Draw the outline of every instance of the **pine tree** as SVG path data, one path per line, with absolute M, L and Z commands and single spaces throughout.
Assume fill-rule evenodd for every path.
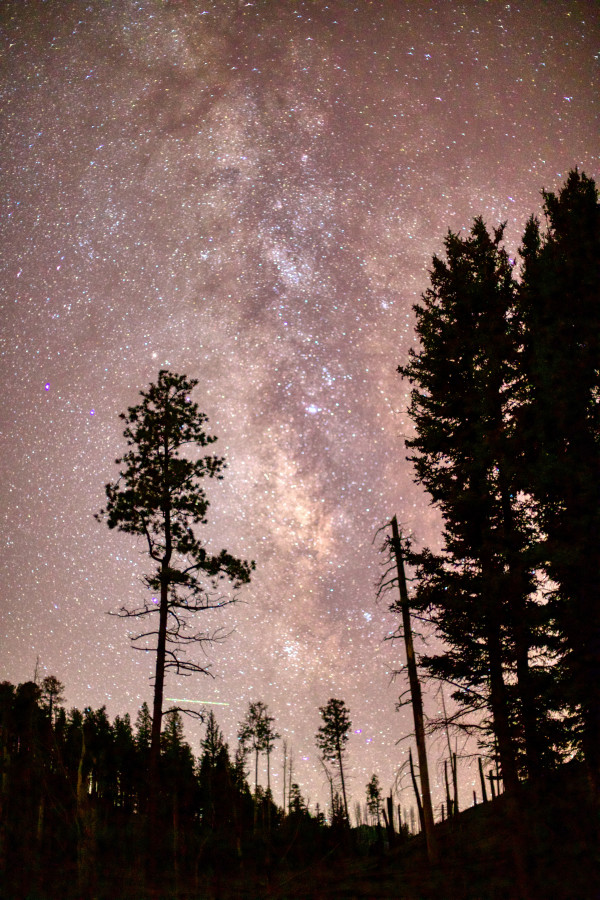
M 372 822 L 375 824 L 380 825 L 381 798 L 381 789 L 377 775 L 373 774 L 366 787 L 367 808 L 371 816 Z
M 250 704 L 246 716 L 239 729 L 238 737 L 242 746 L 255 754 L 255 794 L 258 787 L 258 768 L 259 754 L 264 752 L 267 756 L 268 778 L 268 790 L 270 790 L 270 754 L 276 740 L 280 737 L 273 729 L 274 718 L 268 714 L 268 709 L 265 703 L 259 701 Z
M 135 740 L 136 744 L 139 749 L 149 749 L 152 735 L 152 719 L 147 702 L 144 701 L 138 712 L 135 725 Z
M 219 756 L 224 745 L 223 734 L 218 724 L 213 710 L 210 710 L 207 717 L 205 735 L 201 742 L 202 756 L 202 760 L 206 760 L 209 767 L 214 767 L 217 763 Z
M 326 706 L 318 708 L 324 723 L 319 727 L 316 736 L 316 744 L 321 753 L 324 760 L 334 762 L 337 766 L 340 777 L 346 822 L 349 823 L 348 808 L 343 763 L 346 745 L 348 741 L 351 724 L 349 711 L 342 700 L 331 698 Z
M 503 225 L 490 236 L 482 220 L 477 218 L 467 239 L 449 232 L 445 242 L 446 261 L 434 256 L 430 287 L 415 307 L 420 350 L 410 352 L 409 364 L 398 369 L 413 385 L 409 413 L 415 424 L 416 436 L 407 442 L 419 481 L 427 490 L 444 517 L 444 548 L 442 554 L 423 553 L 419 559 L 421 583 L 417 596 L 422 605 L 429 605 L 440 632 L 450 650 L 437 658 L 425 660 L 432 672 L 458 686 L 455 697 L 469 707 L 489 708 L 501 758 L 505 784 L 515 791 L 518 782 L 517 731 L 522 734 L 529 773 L 538 773 L 542 754 L 540 712 L 545 715 L 530 667 L 532 652 L 543 653 L 546 649 L 536 624 L 541 613 L 534 600 L 536 583 L 530 555 L 536 538 L 526 500 L 516 492 L 513 460 L 515 423 L 514 414 L 520 382 L 520 330 L 515 313 L 516 287 L 509 258 L 502 245 Z M 516 678 L 516 691 L 508 685 Z
M 41 695 L 42 703 L 48 710 L 50 719 L 53 720 L 55 713 L 62 703 L 64 699 L 63 693 L 65 688 L 63 684 L 55 676 L 49 675 L 44 678 L 41 685 Z
M 525 384 L 519 416 L 524 466 L 524 487 L 535 496 L 537 522 L 543 537 L 542 558 L 547 572 L 557 587 L 550 605 L 561 633 L 564 670 L 564 698 L 579 718 L 579 742 L 585 753 L 597 797 L 600 792 L 600 551 L 600 253 L 600 208 L 595 181 L 572 170 L 559 193 L 543 192 L 547 229 L 543 234 L 535 217 L 528 222 L 521 249 L 524 265 L 519 301 L 519 316 L 523 323 Z
M 122 607 L 119 614 L 126 617 L 158 618 L 158 624 L 132 639 L 154 637 L 156 658 L 151 747 L 152 780 L 157 781 L 165 672 L 169 668 L 179 673 L 206 671 L 203 666 L 187 658 L 186 649 L 191 645 L 209 640 L 212 636 L 194 631 L 189 622 L 190 614 L 225 605 L 227 600 L 213 598 L 210 591 L 223 578 L 229 579 L 235 589 L 249 581 L 254 564 L 236 559 L 223 549 L 216 557 L 209 554 L 194 531 L 196 526 L 205 524 L 209 502 L 201 485 L 202 478 L 221 478 L 225 460 L 215 455 L 199 455 L 217 439 L 204 431 L 207 419 L 190 396 L 198 381 L 161 369 L 157 382 L 141 393 L 142 402 L 120 415 L 126 424 L 124 435 L 129 449 L 117 463 L 123 466 L 118 480 L 106 486 L 107 504 L 97 517 L 106 521 L 108 526 L 141 537 L 146 544 L 152 570 L 145 578 L 147 587 L 158 595 L 134 610 Z

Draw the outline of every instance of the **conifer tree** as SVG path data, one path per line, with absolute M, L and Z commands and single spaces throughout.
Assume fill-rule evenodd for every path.
M 537 524 L 544 537 L 541 556 L 547 572 L 557 587 L 550 604 L 561 636 L 565 678 L 563 682 L 565 701 L 578 715 L 579 742 L 585 753 L 598 797 L 600 788 L 600 513 L 600 207 L 594 180 L 572 170 L 559 193 L 543 192 L 547 229 L 542 234 L 538 221 L 532 217 L 526 227 L 521 252 L 525 264 L 518 299 L 524 339 L 524 387 L 519 415 L 522 458 L 524 462 L 523 488 L 535 496 Z
M 337 766 L 340 777 L 346 822 L 349 823 L 348 808 L 343 763 L 346 745 L 348 741 L 351 724 L 349 711 L 342 700 L 331 698 L 325 706 L 319 708 L 323 723 L 319 728 L 316 735 L 316 744 L 321 753 L 324 760 L 334 762 Z
M 539 701 L 529 663 L 536 641 L 535 578 L 529 555 L 536 539 L 525 500 L 517 495 L 512 458 L 514 450 L 514 412 L 519 384 L 520 338 L 511 261 L 502 245 L 503 225 L 490 235 L 481 219 L 476 219 L 468 238 L 449 233 L 445 241 L 446 261 L 434 256 L 430 287 L 415 308 L 420 347 L 398 371 L 413 384 L 409 413 L 415 425 L 416 436 L 407 442 L 418 478 L 444 515 L 444 549 L 440 555 L 421 554 L 419 600 L 434 609 L 434 619 L 450 650 L 437 658 L 426 660 L 432 672 L 460 686 L 455 696 L 466 704 L 487 707 L 491 714 L 506 785 L 516 790 L 518 775 L 515 735 L 517 718 L 523 735 L 529 773 L 538 772 L 541 754 Z M 507 684 L 517 678 L 517 699 Z
M 53 720 L 54 714 L 60 706 L 64 698 L 63 694 L 64 690 L 64 686 L 56 676 L 48 675 L 42 680 L 41 689 L 41 696 L 43 705 L 48 709 L 50 719 Z
M 135 742 L 138 749 L 149 749 L 151 740 L 152 730 L 152 719 L 148 705 L 145 700 L 139 709 L 135 725 Z
M 204 667 L 185 656 L 188 646 L 212 639 L 210 635 L 195 630 L 190 623 L 190 614 L 224 606 L 229 601 L 210 593 L 224 577 L 236 588 L 249 581 L 254 564 L 234 558 L 225 549 L 216 555 L 209 554 L 194 529 L 205 523 L 209 502 L 201 483 L 203 478 L 220 478 L 225 464 L 223 457 L 201 454 L 216 438 L 205 431 L 207 419 L 190 396 L 198 381 L 161 369 L 157 382 L 141 393 L 142 401 L 120 416 L 126 424 L 124 435 L 129 450 L 116 462 L 123 467 L 118 480 L 106 486 L 107 504 L 97 517 L 106 521 L 108 526 L 141 537 L 145 543 L 151 567 L 145 579 L 147 587 L 158 595 L 135 609 L 121 608 L 120 616 L 158 619 L 157 624 L 132 640 L 154 638 L 156 658 L 150 763 L 154 781 L 158 772 L 165 671 L 171 668 L 179 674 L 205 671 Z
M 210 710 L 206 720 L 206 728 L 205 735 L 201 742 L 202 755 L 201 759 L 206 761 L 210 767 L 214 767 L 217 763 L 222 749 L 224 745 L 223 734 L 218 724 L 213 710 Z
M 373 774 L 366 787 L 367 807 L 373 823 L 379 825 L 380 823 L 381 801 L 381 788 L 377 774 Z
M 117 804 L 128 812 L 132 810 L 134 805 L 138 778 L 138 756 L 130 717 L 127 712 L 123 717 L 116 716 L 113 723 L 115 762 L 115 773 L 116 777 L 115 794 Z
M 280 736 L 273 729 L 274 718 L 269 715 L 267 705 L 261 701 L 250 703 L 246 716 L 239 729 L 238 736 L 240 742 L 243 747 L 254 753 L 255 757 L 255 793 L 258 787 L 258 767 L 259 755 L 264 752 L 267 756 L 268 778 L 268 787 L 270 791 L 270 770 L 269 765 L 271 753 L 275 742 Z

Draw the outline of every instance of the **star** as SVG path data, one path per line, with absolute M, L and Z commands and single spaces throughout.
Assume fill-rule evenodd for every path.
M 8 3 L 0 14 L 8 48 L 3 80 L 2 131 L 5 140 L 2 294 L 2 455 L 4 559 L 2 677 L 16 683 L 32 678 L 36 664 L 65 683 L 68 707 L 106 706 L 109 716 L 132 714 L 151 697 L 152 654 L 131 652 L 124 622 L 105 613 L 146 599 L 144 546 L 94 521 L 125 445 L 120 416 L 164 367 L 200 380 L 194 395 L 227 462 L 224 481 L 207 485 L 210 504 L 203 539 L 258 564 L 251 584 L 237 602 L 197 623 L 230 635 L 207 650 L 218 722 L 231 742 L 250 701 L 264 700 L 294 754 L 294 776 L 312 803 L 328 803 L 314 744 L 320 708 L 331 696 L 344 699 L 357 732 L 348 745 L 351 794 L 361 803 L 373 771 L 387 794 L 408 751 L 410 712 L 394 708 L 405 683 L 389 677 L 404 661 L 400 645 L 382 639 L 396 630 L 397 620 L 374 595 L 381 564 L 376 533 L 395 513 L 419 546 L 440 543 L 440 521 L 405 460 L 407 387 L 395 372 L 413 344 L 412 306 L 428 285 L 428 270 L 448 229 L 461 233 L 480 214 L 491 227 L 507 219 L 506 239 L 515 260 L 526 217 L 541 210 L 541 189 L 554 190 L 575 165 L 597 179 L 596 21 L 575 1 L 556 7 L 529 0 L 509 6 L 416 3 L 236 4 L 222 2 L 91 4 L 82 1 L 38 12 L 29 4 Z M 190 685 L 170 675 L 168 690 L 173 696 L 207 696 L 208 681 Z M 459 778 L 469 801 L 476 769 L 465 759 Z M 203 726 L 189 722 L 186 733 L 197 754 Z M 425 689 L 427 709 L 436 712 L 435 692 Z M 434 802 L 443 802 L 443 786 L 434 777 Z

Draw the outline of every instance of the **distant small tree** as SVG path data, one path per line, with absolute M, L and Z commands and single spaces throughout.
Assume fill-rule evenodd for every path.
M 241 744 L 239 744 L 235 751 L 233 767 L 232 768 L 232 776 L 234 784 L 240 792 L 248 789 L 247 782 L 247 776 L 246 763 L 248 752 L 247 747 Z
M 207 761 L 211 768 L 215 766 L 224 745 L 223 734 L 218 724 L 213 710 L 210 710 L 207 716 L 205 738 L 201 741 L 202 755 L 202 759 Z
M 177 755 L 185 744 L 184 737 L 183 722 L 179 710 L 172 710 L 167 713 L 165 726 L 162 733 L 161 741 L 163 752 L 167 754 Z
M 232 800 L 232 786 L 231 767 L 227 746 L 224 741 L 222 731 L 217 723 L 214 711 L 210 710 L 207 717 L 205 737 L 201 742 L 202 753 L 197 770 L 203 821 L 214 831 L 219 823 L 228 822 L 231 814 Z
M 64 684 L 52 674 L 44 678 L 41 685 L 41 697 L 42 705 L 48 710 L 51 721 L 56 711 L 63 701 Z
M 369 812 L 374 823 L 380 825 L 381 796 L 381 789 L 377 775 L 374 773 L 371 779 L 366 786 L 367 806 Z
M 269 715 L 267 705 L 261 701 L 250 703 L 248 711 L 244 720 L 241 724 L 238 733 L 240 744 L 255 754 L 255 793 L 258 787 L 258 763 L 260 753 L 265 752 L 267 757 L 268 790 L 270 790 L 270 756 L 275 742 L 280 736 L 273 728 L 274 717 Z
M 343 759 L 351 725 L 349 711 L 342 700 L 331 698 L 326 706 L 319 708 L 323 721 L 316 734 L 316 745 L 321 752 L 324 760 L 334 762 L 338 768 L 344 804 L 345 821 L 349 822 L 348 807 L 343 766 Z
M 120 416 L 126 424 L 124 435 L 129 449 L 117 462 L 122 468 L 118 480 L 106 486 L 107 504 L 96 517 L 112 528 L 144 538 L 152 569 L 144 578 L 145 585 L 159 596 L 134 609 L 122 607 L 118 616 L 159 619 L 156 627 L 134 636 L 132 641 L 156 637 L 156 656 L 150 766 L 154 781 L 158 772 L 165 671 L 172 668 L 179 674 L 207 671 L 204 666 L 186 658 L 188 646 L 211 640 L 217 636 L 195 631 L 190 625 L 189 614 L 221 607 L 232 601 L 211 595 L 220 580 L 227 577 L 235 589 L 249 582 L 254 563 L 236 559 L 223 549 L 217 556 L 209 554 L 194 531 L 196 526 L 205 524 L 209 502 L 200 482 L 204 477 L 220 479 L 225 463 L 223 457 L 199 454 L 217 439 L 205 431 L 207 419 L 190 396 L 198 381 L 161 369 L 157 382 L 141 393 L 142 401 Z
M 291 784 L 290 791 L 290 813 L 299 815 L 307 811 L 307 807 L 298 784 L 294 782 Z
M 148 705 L 144 700 L 137 716 L 135 726 L 135 741 L 137 748 L 147 750 L 150 746 L 152 731 L 152 719 Z

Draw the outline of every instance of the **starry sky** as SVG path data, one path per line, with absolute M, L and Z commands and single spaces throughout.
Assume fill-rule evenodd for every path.
M 207 651 L 213 677 L 169 678 L 166 696 L 216 702 L 217 718 L 231 744 L 249 701 L 264 700 L 293 752 L 295 778 L 312 803 L 328 796 L 314 744 L 321 706 L 332 696 L 345 700 L 353 722 L 346 772 L 352 801 L 364 800 L 366 783 L 376 771 L 386 793 L 409 750 L 410 710 L 394 710 L 403 682 L 390 679 L 404 659 L 400 644 L 383 640 L 398 624 L 374 595 L 382 565 L 377 530 L 395 514 L 418 544 L 438 545 L 440 524 L 405 460 L 407 389 L 396 372 L 413 341 L 412 305 L 428 284 L 428 267 L 448 228 L 461 232 L 480 214 L 491 227 L 507 219 L 507 243 L 515 255 L 526 217 L 541 210 L 540 189 L 557 190 L 575 165 L 598 180 L 599 9 L 591 2 L 450 0 L 253 0 L 4 0 L 1 11 L 1 324 L 0 477 L 2 529 L 0 678 L 18 682 L 52 673 L 66 684 L 66 706 L 106 706 L 111 718 L 151 701 L 153 656 L 130 649 L 127 623 L 106 613 L 145 596 L 140 580 L 147 568 L 143 545 L 94 521 L 124 445 L 119 415 L 164 367 L 199 379 L 196 398 L 229 464 L 222 483 L 209 483 L 209 523 L 201 533 L 210 548 L 257 560 L 253 582 L 227 610 L 206 615 L 205 627 L 232 630 L 227 640 Z M 445 746 L 432 738 L 434 804 L 444 800 L 437 760 Z M 281 800 L 281 744 L 272 757 L 274 795 Z M 196 754 L 203 728 L 188 720 L 185 731 Z M 469 794 L 476 769 L 465 761 L 460 778 Z M 431 687 L 426 700 L 432 714 L 440 704 Z M 401 801 L 411 805 L 407 781 Z

